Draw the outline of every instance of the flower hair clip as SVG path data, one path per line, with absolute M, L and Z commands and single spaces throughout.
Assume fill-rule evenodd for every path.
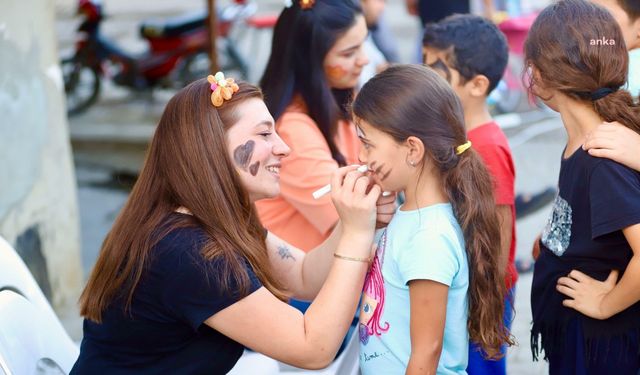
M 208 75 L 207 80 L 210 84 L 210 87 L 212 91 L 211 97 L 211 101 L 214 106 L 217 107 L 221 106 L 225 100 L 231 99 L 232 95 L 239 90 L 239 87 L 233 78 L 226 78 L 222 72 L 218 72 L 214 75 Z
M 306 10 L 310 9 L 314 6 L 315 2 L 315 0 L 298 0 L 299 5 L 302 10 Z M 293 0 L 284 0 L 284 4 L 285 8 L 290 8 L 293 4 Z
M 315 0 L 300 0 L 299 3 L 301 9 L 306 10 L 310 9 L 314 6 L 315 2 Z

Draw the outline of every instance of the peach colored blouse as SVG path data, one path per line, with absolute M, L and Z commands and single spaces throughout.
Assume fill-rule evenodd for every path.
M 263 225 L 270 231 L 289 243 L 305 251 L 309 251 L 320 244 L 327 238 L 338 219 L 338 215 L 328 194 L 316 201 L 311 195 L 314 191 L 329 183 L 332 173 L 338 168 L 338 164 L 332 157 L 329 147 L 316 123 L 308 115 L 304 102 L 298 96 L 287 108 L 276 124 L 276 130 L 285 143 L 292 149 L 290 155 L 283 159 L 280 174 L 281 193 L 277 198 L 261 200 L 256 203 L 258 214 Z M 356 164 L 360 145 L 354 125 L 350 122 L 340 120 L 336 137 L 336 145 L 345 158 L 348 164 Z

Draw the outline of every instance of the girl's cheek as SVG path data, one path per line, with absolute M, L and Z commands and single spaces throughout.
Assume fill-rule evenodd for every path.
M 348 72 L 340 65 L 335 64 L 327 67 L 327 75 L 331 78 L 337 80 L 342 78 L 346 76 Z

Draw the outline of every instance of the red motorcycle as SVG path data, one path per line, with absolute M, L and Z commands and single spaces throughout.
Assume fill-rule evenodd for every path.
M 208 31 L 206 25 L 207 12 L 201 12 L 160 21 L 143 22 L 140 28 L 140 34 L 149 44 L 149 50 L 138 57 L 127 53 L 100 33 L 100 25 L 104 17 L 100 0 L 79 0 L 78 13 L 84 17 L 78 29 L 79 38 L 76 43 L 74 55 L 61 61 L 67 99 L 67 111 L 69 115 L 80 113 L 95 103 L 98 98 L 102 79 L 106 77 L 111 78 L 115 84 L 135 90 L 150 90 L 156 87 L 169 88 L 180 88 L 196 79 L 206 76 L 209 72 L 208 43 Z M 256 4 L 246 0 L 236 0 L 218 12 L 218 51 L 221 69 L 225 71 L 236 71 L 238 77 L 247 78 L 248 64 L 236 48 L 235 44 L 228 40 L 232 26 L 239 21 L 246 20 L 256 12 Z

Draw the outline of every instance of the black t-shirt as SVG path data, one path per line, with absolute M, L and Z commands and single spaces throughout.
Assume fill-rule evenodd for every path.
M 562 300 L 570 298 L 556 291 L 557 280 L 575 269 L 599 280 L 605 280 L 611 270 L 616 269 L 623 273 L 634 254 L 621 229 L 640 223 L 640 173 L 608 159 L 595 158 L 580 148 L 566 159 L 562 160 L 559 179 L 559 194 L 555 201 L 550 219 L 542 234 L 540 243 L 541 253 L 535 264 L 531 298 L 533 318 L 532 339 L 534 354 L 538 351 L 538 335 L 542 336 L 542 345 L 546 352 L 557 349 L 561 340 L 560 336 L 570 319 L 580 319 L 587 341 L 625 334 L 630 330 L 640 328 L 640 303 L 635 304 L 624 311 L 606 320 L 591 319 L 569 308 L 562 306 Z
M 124 298 L 116 299 L 103 314 L 103 322 L 98 324 L 85 319 L 80 356 L 70 373 L 77 374 L 223 374 L 229 372 L 243 353 L 243 346 L 204 324 L 206 319 L 239 300 L 238 296 L 223 292 L 218 279 L 222 260 L 206 261 L 199 252 L 207 236 L 200 228 L 178 228 L 169 233 L 152 249 L 150 261 L 134 293 L 130 314 L 123 312 Z M 250 266 L 245 262 L 251 282 L 250 293 L 262 286 Z

